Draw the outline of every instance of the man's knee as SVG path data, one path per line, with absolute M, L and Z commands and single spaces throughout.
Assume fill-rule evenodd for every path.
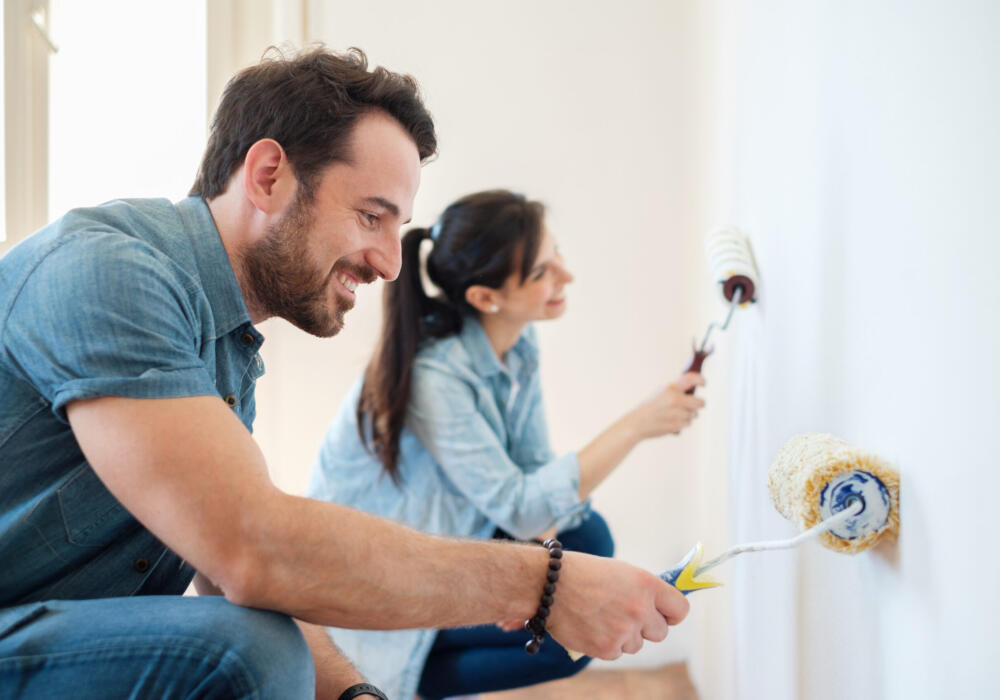
M 37 606 L 38 613 L 8 633 L 0 642 L 0 698 L 11 697 L 3 692 L 11 687 L 20 688 L 14 695 L 41 696 L 55 688 L 71 688 L 75 698 L 188 696 L 236 698 L 247 697 L 310 698 L 314 697 L 314 672 L 310 651 L 294 620 L 282 614 L 233 606 L 222 598 L 187 598 L 172 595 L 130 598 L 74 601 L 48 601 Z
M 296 623 L 288 616 L 275 612 L 239 607 L 220 599 L 214 599 L 217 604 L 207 606 L 206 615 L 198 622 L 205 636 L 213 639 L 223 651 L 220 672 L 235 688 L 246 688 L 235 693 L 256 691 L 260 697 L 312 698 L 315 686 L 314 671 L 311 653 Z

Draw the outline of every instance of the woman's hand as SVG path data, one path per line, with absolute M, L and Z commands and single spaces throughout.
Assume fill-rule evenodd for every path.
M 633 411 L 631 417 L 641 439 L 679 433 L 696 418 L 699 410 L 705 406 L 705 402 L 692 394 L 684 393 L 692 388 L 706 385 L 702 374 L 692 372 L 685 373 L 676 381 L 646 400 Z
M 524 629 L 525 620 L 510 620 L 496 623 L 496 626 L 503 631 L 508 632 Z
M 578 493 L 580 500 L 587 498 L 596 486 L 604 480 L 636 445 L 643 440 L 668 434 L 676 434 L 689 425 L 705 403 L 700 398 L 684 393 L 693 387 L 704 386 L 705 382 L 701 374 L 690 372 L 683 375 L 675 382 L 646 400 L 637 407 L 610 426 L 577 454 L 580 467 L 580 479 Z

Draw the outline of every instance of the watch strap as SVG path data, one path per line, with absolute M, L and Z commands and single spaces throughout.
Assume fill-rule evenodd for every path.
M 368 694 L 373 695 L 381 700 L 388 700 L 387 696 L 377 687 L 368 683 L 359 683 L 349 687 L 339 696 L 338 700 L 351 700 L 359 695 Z

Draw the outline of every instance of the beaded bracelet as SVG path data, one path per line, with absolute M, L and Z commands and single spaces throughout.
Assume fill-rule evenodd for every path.
M 524 628 L 534 636 L 525 645 L 526 653 L 533 654 L 538 652 L 545 637 L 547 617 L 549 616 L 560 571 L 563 552 L 561 543 L 555 539 L 549 539 L 541 544 L 549 550 L 549 558 L 546 581 L 536 614 L 525 622 Z

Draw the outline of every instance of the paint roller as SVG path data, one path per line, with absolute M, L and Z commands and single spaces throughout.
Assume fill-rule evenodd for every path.
M 703 547 L 699 541 L 675 567 L 659 575 L 685 595 L 694 591 L 723 585 L 703 574 L 741 553 L 789 549 L 818 536 L 824 546 L 838 552 L 855 554 L 873 547 L 882 540 L 896 537 L 899 529 L 899 476 L 896 470 L 876 455 L 860 451 L 844 441 L 829 434 L 804 434 L 793 437 L 782 446 L 768 473 L 768 489 L 775 508 L 804 532 L 790 539 L 738 545 L 702 565 Z M 567 650 L 574 661 L 584 656 L 579 652 Z
M 793 437 L 783 445 L 768 472 L 768 488 L 774 508 L 804 532 L 791 539 L 738 545 L 702 565 L 703 547 L 697 543 L 678 565 L 659 576 L 684 593 L 721 585 L 702 574 L 738 554 L 791 548 L 817 536 L 824 546 L 837 552 L 855 554 L 873 547 L 882 540 L 896 537 L 899 527 L 899 476 L 896 470 L 876 455 L 862 451 L 830 434 L 804 434 Z
M 759 274 L 750 245 L 749 240 L 734 228 L 727 227 L 717 230 L 709 236 L 706 242 L 706 251 L 711 275 L 729 308 L 725 321 L 721 324 L 714 322 L 710 324 L 700 345 L 693 341 L 693 358 L 685 372 L 694 372 L 701 373 L 704 360 L 713 352 L 714 348 L 708 348 L 708 342 L 713 330 L 717 328 L 723 331 L 727 329 L 737 307 L 744 307 L 757 301 L 757 291 L 759 287 Z M 685 393 L 694 394 L 693 387 Z

